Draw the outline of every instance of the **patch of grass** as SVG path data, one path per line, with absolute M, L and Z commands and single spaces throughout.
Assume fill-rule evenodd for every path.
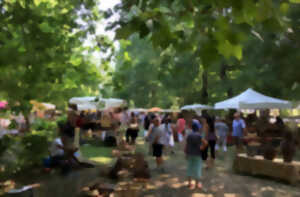
M 81 153 L 84 158 L 87 159 L 97 162 L 101 164 L 109 164 L 113 162 L 112 151 L 113 148 L 109 147 L 97 146 L 89 145 L 85 145 L 80 148 Z

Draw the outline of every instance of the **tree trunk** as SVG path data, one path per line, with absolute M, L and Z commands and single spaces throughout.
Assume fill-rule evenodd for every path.
M 227 74 L 228 65 L 224 64 L 221 64 L 220 75 L 221 81 L 222 79 L 222 84 L 227 85 L 229 80 Z M 232 87 L 228 87 L 226 91 L 227 93 L 227 97 L 230 98 L 233 96 L 233 91 Z
M 229 80 L 227 75 L 228 65 L 226 64 L 221 64 L 220 73 L 220 77 L 222 82 L 225 86 L 228 85 Z M 233 97 L 233 90 L 231 86 L 229 87 L 228 87 L 226 91 L 227 93 L 227 98 L 229 98 Z M 233 116 L 236 111 L 237 110 L 234 110 L 230 109 L 229 112 L 229 117 L 232 121 L 233 120 Z
M 207 92 L 208 88 L 208 74 L 207 70 L 204 69 L 202 76 L 202 85 L 201 96 L 201 100 L 203 104 L 207 104 L 208 102 L 208 90 Z
M 25 121 L 25 125 L 24 132 L 29 132 L 30 130 L 30 123 L 28 115 L 26 115 L 25 117 L 24 115 Z

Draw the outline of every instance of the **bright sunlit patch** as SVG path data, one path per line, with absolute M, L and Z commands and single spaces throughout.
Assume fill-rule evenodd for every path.
M 177 189 L 185 185 L 182 183 L 174 183 L 170 186 L 173 188 L 176 188 Z
M 169 178 L 171 176 L 168 174 L 164 174 L 159 177 L 165 178 Z
M 224 197 L 237 197 L 237 195 L 232 193 L 226 193 L 225 192 Z
M 262 186 L 261 191 L 274 191 L 274 188 L 269 186 L 265 187 L 263 187 Z
M 144 142 L 145 141 L 139 140 L 135 143 L 139 145 L 144 145 L 146 143 Z
M 211 194 L 206 194 L 198 193 L 194 193 L 193 192 L 192 197 L 215 197 Z
M 88 159 L 99 163 L 105 164 L 108 164 L 112 162 L 112 158 L 106 157 L 92 157 Z

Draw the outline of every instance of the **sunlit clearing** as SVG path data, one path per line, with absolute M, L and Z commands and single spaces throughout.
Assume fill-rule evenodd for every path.
M 92 157 L 88 159 L 99 163 L 105 164 L 108 164 L 112 162 L 112 158 L 106 157 Z

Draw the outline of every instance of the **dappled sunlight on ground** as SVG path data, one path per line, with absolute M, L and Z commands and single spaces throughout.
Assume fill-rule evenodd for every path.
M 90 157 L 89 160 L 97 162 L 103 164 L 110 164 L 113 160 L 113 158 L 107 157 Z
M 164 173 L 160 173 L 155 170 L 151 170 L 152 177 L 147 185 L 147 189 L 142 191 L 141 196 L 176 196 L 183 197 L 187 196 L 196 197 L 274 197 L 279 197 L 282 193 L 286 197 L 300 197 L 300 189 L 289 185 L 285 185 L 281 183 L 267 179 L 263 179 L 256 177 L 238 175 L 233 173 L 232 166 L 234 155 L 234 147 L 229 147 L 227 152 L 219 152 L 215 164 L 215 168 L 209 169 L 203 169 L 203 177 L 202 181 L 204 190 L 195 189 L 194 191 L 187 188 L 186 165 L 186 160 L 181 146 L 177 144 L 175 148 L 175 155 L 164 155 L 165 164 L 164 165 L 166 172 Z M 155 159 L 147 154 L 148 152 L 148 148 L 147 144 L 143 144 L 139 138 L 137 145 L 138 150 L 146 155 L 146 159 L 151 167 L 150 169 L 155 169 Z
M 208 194 L 198 193 L 193 193 L 192 192 L 191 197 L 215 197 L 211 194 Z
M 83 145 L 85 146 L 81 146 L 80 150 L 84 159 L 88 159 L 97 163 L 106 165 L 107 164 L 113 164 L 111 163 L 115 160 L 114 159 L 112 156 L 112 152 L 113 148 L 109 147 L 96 146 L 88 145 Z
M 300 187 L 288 185 L 269 179 L 240 175 L 232 172 L 232 162 L 234 155 L 233 148 L 230 147 L 226 153 L 220 153 L 215 163 L 215 168 L 207 169 L 203 169 L 203 176 L 201 181 L 203 185 L 204 190 L 198 189 L 190 190 L 187 186 L 186 168 L 187 162 L 184 154 L 182 150 L 182 146 L 177 144 L 175 148 L 175 155 L 170 154 L 164 155 L 164 167 L 165 171 L 163 173 L 156 169 L 155 158 L 148 154 L 148 143 L 145 143 L 142 138 L 138 138 L 136 146 L 136 150 L 145 155 L 145 160 L 148 162 L 151 174 L 151 179 L 143 183 L 139 183 L 130 179 L 126 181 L 120 181 L 116 184 L 126 187 L 128 183 L 135 185 L 139 187 L 138 192 L 140 197 L 282 197 L 300 197 Z M 89 145 L 81 146 L 81 152 L 84 157 L 101 165 L 94 169 L 88 169 L 84 171 L 75 172 L 69 176 L 65 177 L 52 177 L 53 180 L 43 186 L 47 194 L 54 194 L 50 191 L 55 188 L 58 191 L 53 195 L 48 196 L 74 196 L 68 194 L 74 194 L 84 185 L 99 178 L 103 179 L 106 182 L 112 182 L 102 175 L 104 171 L 107 172 L 108 167 L 115 162 L 116 158 L 112 157 L 112 152 L 113 148 Z M 49 195 L 42 195 L 38 197 L 46 197 Z

